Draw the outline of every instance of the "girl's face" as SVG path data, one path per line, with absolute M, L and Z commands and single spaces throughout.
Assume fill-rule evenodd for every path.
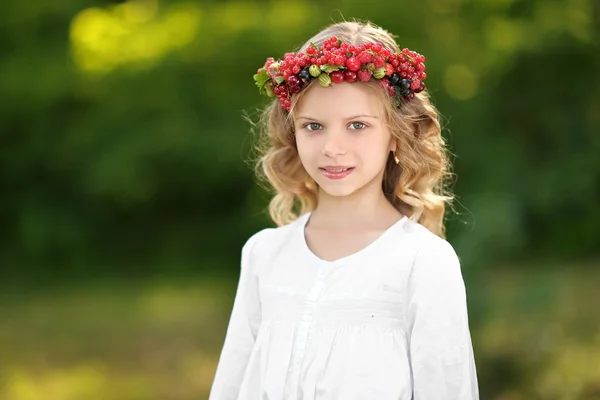
M 300 159 L 306 171 L 326 193 L 332 196 L 346 196 L 368 188 L 381 191 L 381 184 L 385 167 L 389 152 L 395 150 L 395 142 L 384 123 L 381 101 L 374 92 L 363 84 L 342 82 L 326 88 L 316 85 L 309 88 L 294 111 L 294 118 L 296 141 Z

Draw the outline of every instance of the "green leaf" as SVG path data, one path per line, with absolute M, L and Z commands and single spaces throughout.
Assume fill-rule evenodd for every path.
M 337 66 L 329 64 L 325 64 L 321 66 L 321 70 L 329 74 L 330 73 L 338 70 L 341 69 Z
M 284 77 L 280 75 L 275 77 L 275 82 L 278 84 L 280 84 L 284 82 L 286 80 L 283 78 Z
M 275 95 L 273 89 L 273 87 L 272 82 L 270 82 L 266 84 L 262 87 L 265 89 L 265 94 L 269 97 L 274 97 Z
M 257 86 L 262 87 L 270 78 L 266 70 L 265 69 L 261 69 L 259 73 L 255 74 L 253 77 L 255 81 Z
M 255 81 L 256 86 L 259 88 L 259 92 L 262 94 L 267 95 L 267 91 L 264 87 L 267 82 L 271 80 L 271 79 L 265 69 L 261 69 L 259 73 L 255 74 L 253 77 Z

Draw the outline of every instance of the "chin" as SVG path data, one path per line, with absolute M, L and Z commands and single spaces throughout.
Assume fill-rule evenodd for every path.
M 354 193 L 356 191 L 354 190 L 342 190 L 338 189 L 328 190 L 325 188 L 321 187 L 322 190 L 332 197 L 346 197 Z
M 320 190 L 324 191 L 327 195 L 334 197 L 345 197 L 350 195 L 356 192 L 359 188 L 354 185 L 342 184 L 333 184 L 330 182 L 317 182 L 318 186 L 319 186 Z

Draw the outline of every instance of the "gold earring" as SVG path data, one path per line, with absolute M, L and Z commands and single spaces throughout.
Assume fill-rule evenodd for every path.
M 393 153 L 394 155 L 394 160 L 396 164 L 399 164 L 400 162 L 400 160 L 397 156 L 395 152 Z

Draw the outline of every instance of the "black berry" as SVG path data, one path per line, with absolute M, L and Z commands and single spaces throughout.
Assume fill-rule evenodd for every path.
M 300 70 L 299 77 L 302 79 L 306 81 L 311 79 L 311 76 L 308 68 L 306 68 L 301 71 Z
M 394 72 L 390 77 L 389 79 L 392 84 L 395 85 L 400 81 L 400 75 L 398 73 Z

